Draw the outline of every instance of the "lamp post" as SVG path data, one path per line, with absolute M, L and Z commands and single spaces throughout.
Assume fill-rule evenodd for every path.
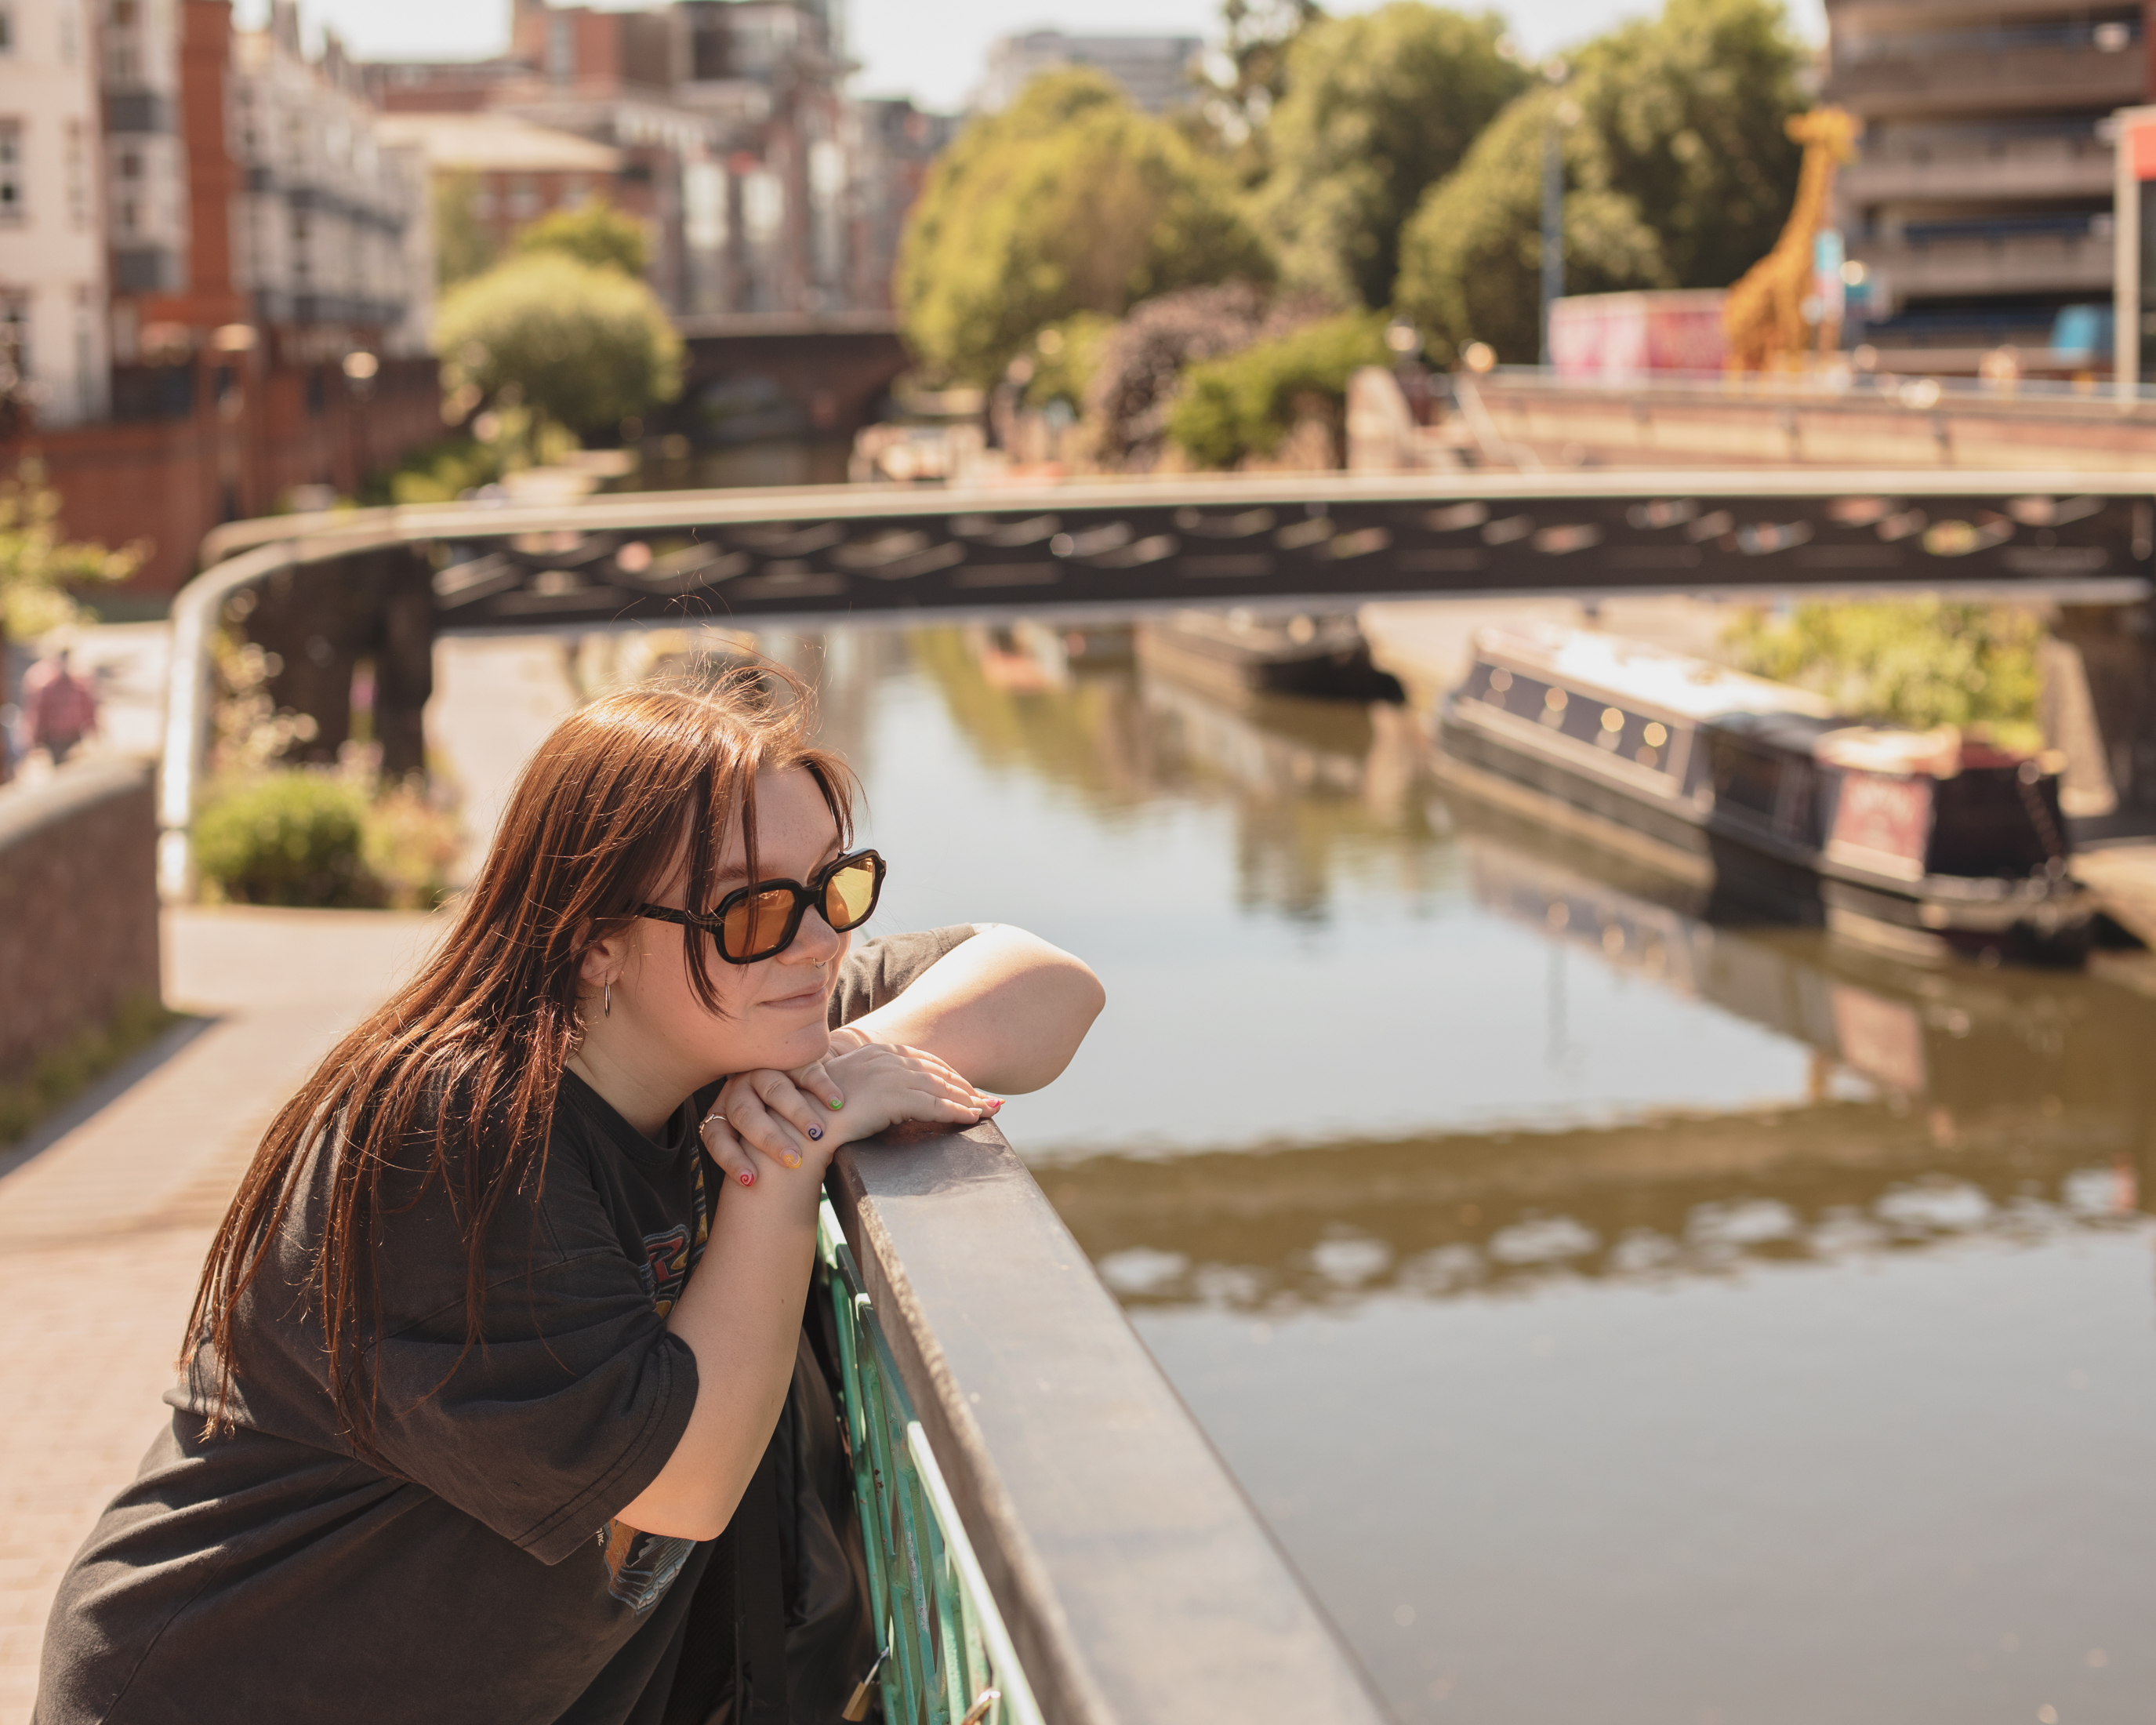
M 1546 369 L 1553 364 L 1551 331 L 1553 305 L 1565 291 L 1563 218 L 1563 133 L 1579 118 L 1579 110 L 1570 100 L 1560 95 L 1552 102 L 1549 121 L 1545 129 L 1542 183 L 1540 364 Z M 1569 74 L 1569 67 L 1561 59 L 1548 63 L 1543 74 L 1554 89 L 1561 90 Z
M 2156 105 L 2118 110 L 2111 118 L 2109 127 L 2115 149 L 2114 207 L 2114 393 L 2121 403 L 2137 400 L 2143 362 L 2143 336 L 2156 248 Z

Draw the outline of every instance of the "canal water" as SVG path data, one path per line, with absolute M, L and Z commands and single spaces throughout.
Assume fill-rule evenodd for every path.
M 1110 1007 L 1068 1076 L 1001 1121 L 1290 1555 L 1404 1719 L 1568 1725 L 2139 1722 L 2156 1694 L 2156 1224 L 2143 1209 L 2156 1104 L 2156 984 L 2130 960 L 2089 973 L 1912 968 L 1795 931 L 1708 927 L 1659 905 L 1652 884 L 1442 797 L 1422 775 L 1399 714 L 1275 702 L 1222 704 L 1139 670 L 1120 636 L 858 629 L 761 644 L 821 677 L 827 732 L 863 772 L 869 837 L 891 860 L 880 927 L 1007 920 L 1083 954 L 1106 981 Z M 446 710 L 531 711 L 694 648 L 686 636 L 444 644 Z

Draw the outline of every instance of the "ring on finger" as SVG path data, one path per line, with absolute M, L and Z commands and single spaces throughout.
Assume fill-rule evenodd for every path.
M 715 1122 L 731 1130 L 731 1124 L 724 1113 L 715 1111 L 705 1117 L 702 1124 L 707 1127 Z

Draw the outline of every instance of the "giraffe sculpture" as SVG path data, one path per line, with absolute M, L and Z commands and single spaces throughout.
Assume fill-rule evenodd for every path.
M 1804 148 L 1794 207 L 1774 249 L 1729 289 L 1722 315 L 1728 343 L 1725 368 L 1729 373 L 1794 369 L 1808 343 L 1803 303 L 1813 291 L 1815 236 L 1825 220 L 1838 167 L 1854 159 L 1854 146 L 1862 124 L 1842 109 L 1825 105 L 1789 121 L 1786 131 Z

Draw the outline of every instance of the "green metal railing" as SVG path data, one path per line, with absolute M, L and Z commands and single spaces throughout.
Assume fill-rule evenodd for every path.
M 836 1316 L 845 1420 L 869 1574 L 871 1608 L 884 1652 L 880 1675 L 886 1725 L 1043 1725 L 1043 1719 L 941 1472 L 910 1401 L 835 1212 L 827 1199 L 820 1209 L 819 1240 L 822 1273 Z

